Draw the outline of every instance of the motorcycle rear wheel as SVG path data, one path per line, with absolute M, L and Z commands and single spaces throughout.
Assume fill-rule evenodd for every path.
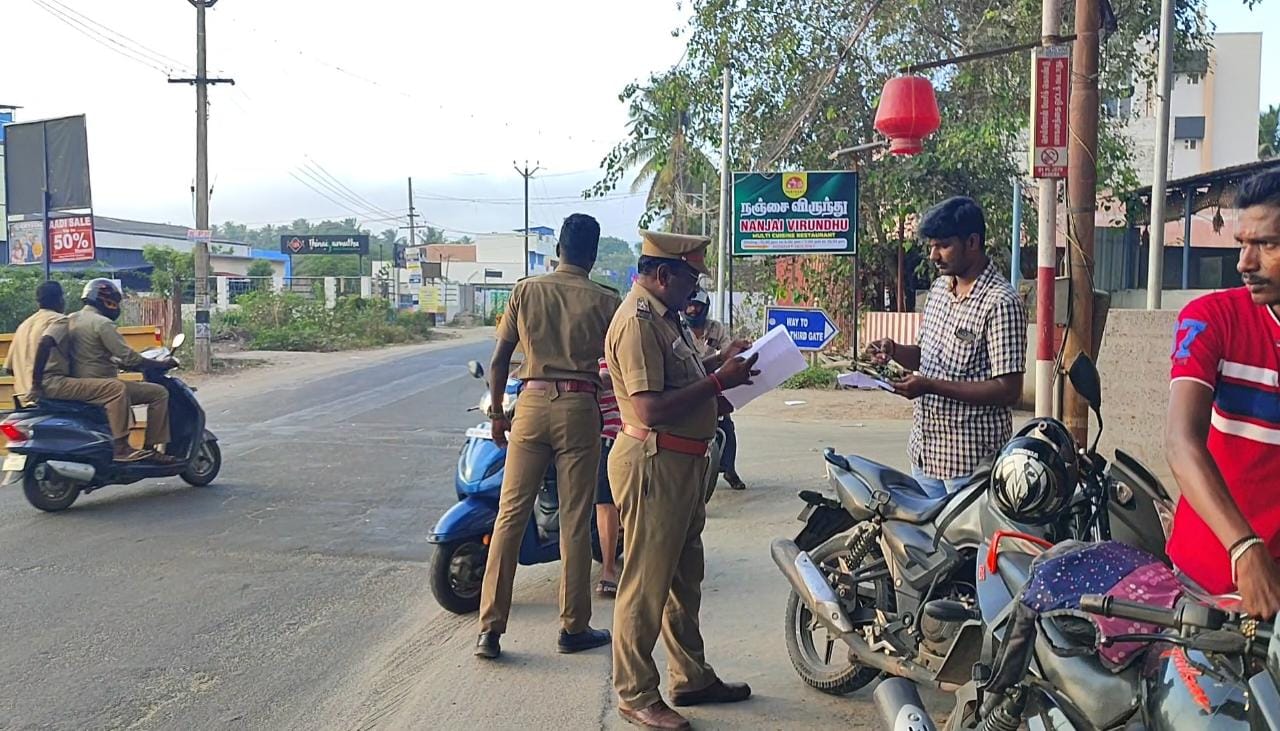
M 796 672 L 806 684 L 826 694 L 839 696 L 847 695 L 863 688 L 881 675 L 880 671 L 854 662 L 850 659 L 848 649 L 840 639 L 829 635 L 820 640 L 817 635 L 826 632 L 793 590 L 789 596 L 786 611 L 786 644 L 789 657 Z M 859 602 L 887 611 L 893 611 L 892 587 L 886 578 L 872 584 L 859 586 Z M 810 552 L 811 559 L 826 575 L 838 568 L 837 559 L 845 550 L 842 542 L 824 544 Z M 880 560 L 879 550 L 874 550 L 864 559 L 863 567 Z
M 36 478 L 35 473 L 39 465 L 27 469 L 23 477 L 23 488 L 25 497 L 32 506 L 47 512 L 58 512 L 69 508 L 81 493 L 80 486 L 66 479 L 47 479 L 52 472 L 51 468 L 45 467 L 46 479 L 42 480 Z

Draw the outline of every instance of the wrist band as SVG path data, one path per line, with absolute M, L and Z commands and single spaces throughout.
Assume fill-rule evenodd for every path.
M 722 383 L 718 377 L 715 373 L 710 373 L 709 377 L 713 382 L 716 388 L 717 394 L 723 393 L 725 389 L 724 388 Z
M 1254 536 L 1237 542 L 1230 552 L 1231 579 L 1233 585 L 1237 585 L 1237 563 L 1247 551 L 1256 545 L 1265 545 L 1265 542 L 1259 537 Z
M 1247 542 L 1259 538 L 1254 534 L 1249 534 L 1241 538 L 1231 545 L 1228 549 L 1228 554 L 1234 554 L 1237 549 L 1243 544 Z

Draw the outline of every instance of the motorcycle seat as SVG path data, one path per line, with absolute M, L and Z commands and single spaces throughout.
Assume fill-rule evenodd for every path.
M 890 496 L 889 503 L 880 511 L 886 520 L 897 520 L 914 524 L 921 524 L 933 521 L 947 504 L 952 495 L 934 497 L 925 492 L 914 478 L 890 467 L 855 455 L 840 457 L 841 463 L 836 466 L 845 467 L 871 487 L 887 489 Z
M 42 413 L 75 417 L 79 416 L 95 419 L 105 419 L 105 410 L 100 406 L 81 401 L 54 399 L 45 397 L 40 399 L 34 408 Z

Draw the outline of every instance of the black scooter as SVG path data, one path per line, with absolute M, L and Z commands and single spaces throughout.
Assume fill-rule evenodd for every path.
M 113 440 L 105 412 L 100 406 L 74 401 L 41 399 L 36 405 L 14 411 L 0 423 L 0 432 L 8 441 L 0 484 L 6 486 L 21 481 L 27 500 L 38 509 L 50 512 L 65 510 L 81 495 L 112 484 L 129 484 L 145 479 L 179 476 L 188 483 L 201 488 L 215 480 L 222 463 L 217 438 L 206 429 L 206 415 L 190 387 L 164 369 L 143 370 L 145 381 L 165 387 L 169 394 L 169 415 L 171 438 L 166 452 L 180 461 L 165 465 L 143 462 L 113 462 Z M 184 342 L 184 334 L 178 334 L 169 348 L 155 348 L 142 353 L 150 359 L 165 359 Z

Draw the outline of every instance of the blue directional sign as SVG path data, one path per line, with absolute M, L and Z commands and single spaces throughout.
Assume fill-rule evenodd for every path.
M 768 307 L 765 312 L 766 330 L 770 330 L 780 325 L 786 328 L 787 332 L 800 350 L 818 351 L 823 349 L 839 334 L 839 330 L 830 317 L 824 310 L 817 308 L 789 307 Z

